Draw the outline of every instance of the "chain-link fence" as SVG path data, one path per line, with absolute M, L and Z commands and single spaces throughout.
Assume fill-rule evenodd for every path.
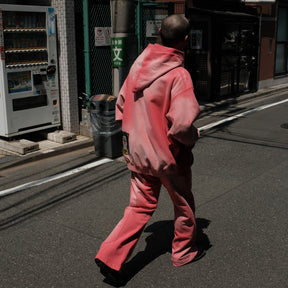
M 110 1 L 90 1 L 89 6 L 89 32 L 90 54 L 90 60 L 91 94 L 93 95 L 105 93 L 106 94 L 112 94 L 112 71 L 110 43 L 106 46 L 95 46 L 95 27 L 111 27 Z
M 112 92 L 112 70 L 110 46 L 95 46 L 95 27 L 111 27 L 110 2 L 109 0 L 88 0 L 89 11 L 88 15 L 89 21 L 89 47 L 90 69 L 90 76 L 89 74 L 90 81 L 91 95 L 102 94 L 102 93 L 111 94 Z M 78 88 L 78 95 L 80 95 L 84 92 L 87 92 L 85 86 L 85 69 L 84 38 L 83 15 L 83 0 L 75 0 L 75 6 L 76 38 L 77 42 L 76 46 L 77 60 Z
M 103 46 L 95 45 L 95 27 L 111 27 L 111 23 L 110 0 L 88 0 L 89 11 L 87 15 L 89 19 L 89 47 L 90 69 L 90 79 L 91 95 L 102 94 L 112 94 L 112 74 L 111 51 L 110 44 Z M 158 29 L 162 19 L 168 15 L 175 13 L 179 13 L 184 12 L 185 1 L 167 2 L 144 1 L 135 1 L 136 25 L 136 31 L 138 39 L 138 50 L 139 54 L 149 43 L 156 43 L 158 35 Z M 74 0 L 75 9 L 76 33 L 76 38 L 78 81 L 78 94 L 80 95 L 84 92 L 86 92 L 85 81 L 85 57 L 84 39 L 83 16 L 83 0 Z

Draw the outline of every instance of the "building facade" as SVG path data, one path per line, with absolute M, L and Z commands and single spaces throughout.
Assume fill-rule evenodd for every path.
M 241 94 L 253 92 L 260 89 L 286 83 L 288 74 L 288 0 L 260 1 L 254 0 L 221 0 L 217 1 L 205 0 L 171 0 L 148 1 L 140 0 L 134 2 L 136 10 L 135 21 L 135 34 L 138 40 L 138 51 L 135 56 L 143 50 L 147 44 L 155 42 L 158 38 L 150 31 L 156 28 L 162 18 L 167 15 L 173 13 L 185 14 L 192 22 L 192 30 L 186 54 L 186 66 L 192 75 L 198 99 L 202 101 L 214 101 L 228 97 L 236 97 Z M 24 5 L 45 5 L 54 7 L 57 21 L 59 76 L 61 99 L 61 109 L 62 129 L 71 132 L 78 134 L 81 120 L 81 103 L 78 98 L 83 92 L 87 92 L 87 84 L 91 94 L 113 94 L 113 84 L 110 43 L 103 45 L 95 37 L 96 30 L 101 28 L 105 29 L 111 27 L 110 0 L 27 0 Z M 22 5 L 24 1 L 14 0 L 0 0 L 0 3 Z

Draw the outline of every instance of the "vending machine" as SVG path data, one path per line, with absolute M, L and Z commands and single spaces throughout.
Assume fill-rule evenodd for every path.
M 35 131 L 60 126 L 60 111 L 57 56 L 57 52 L 56 31 L 54 9 L 50 7 L 44 6 L 0 5 L 0 136 L 5 137 L 10 137 Z

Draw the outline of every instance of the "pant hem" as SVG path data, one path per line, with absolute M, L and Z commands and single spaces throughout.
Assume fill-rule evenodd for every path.
M 198 251 L 196 250 L 197 251 L 192 251 L 194 252 L 190 255 L 186 257 L 180 261 L 174 261 L 172 260 L 173 265 L 174 267 L 178 267 L 183 266 L 189 263 L 194 259 L 197 254 Z

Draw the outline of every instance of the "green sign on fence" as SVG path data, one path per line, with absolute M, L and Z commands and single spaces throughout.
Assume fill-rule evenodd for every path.
M 121 67 L 125 66 L 126 62 L 125 59 L 125 38 L 121 37 L 117 37 L 119 38 L 111 38 L 111 51 L 112 63 L 113 67 Z

